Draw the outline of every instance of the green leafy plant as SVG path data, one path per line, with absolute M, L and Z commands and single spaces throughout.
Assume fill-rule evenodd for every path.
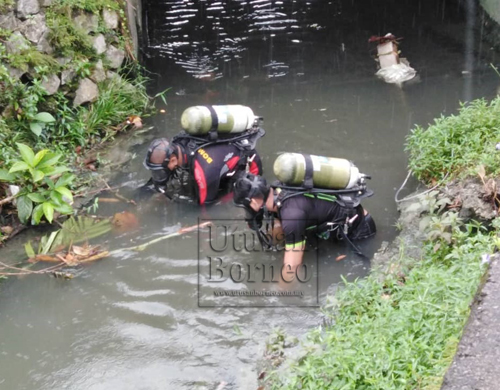
M 16 202 L 19 219 L 25 225 L 31 216 L 31 224 L 39 224 L 43 216 L 52 224 L 55 211 L 65 214 L 71 214 L 73 210 L 69 203 L 74 199 L 68 186 L 74 179 L 73 175 L 65 173 L 70 169 L 61 165 L 57 165 L 62 155 L 53 153 L 46 149 L 42 150 L 35 154 L 29 146 L 21 143 L 17 143 L 21 159 L 14 162 L 8 171 L 3 169 L 0 170 L 0 181 L 5 181 L 19 186 L 20 190 L 16 197 Z M 50 177 L 60 176 L 56 182 Z
M 78 76 L 78 77 L 83 78 L 89 77 L 91 75 L 92 67 L 92 63 L 88 61 L 89 60 L 85 58 L 77 61 L 76 60 L 75 67 L 75 71 Z
M 62 225 L 61 229 L 55 231 L 47 235 L 42 236 L 36 252 L 36 254 L 47 254 L 56 252 L 66 248 L 71 245 L 87 241 L 93 238 L 101 236 L 111 231 L 112 225 L 110 219 L 99 220 L 89 217 L 80 216 L 68 218 Z M 35 252 L 30 241 L 25 244 L 26 254 L 31 258 L 35 257 Z
M 30 129 L 35 135 L 40 136 L 42 132 L 47 124 L 55 122 L 55 119 L 50 113 L 46 112 L 41 112 L 36 114 L 35 114 L 29 124 L 30 128 Z

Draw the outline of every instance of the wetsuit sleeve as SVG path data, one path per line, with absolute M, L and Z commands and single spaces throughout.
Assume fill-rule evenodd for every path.
M 284 235 L 285 235 L 285 243 L 287 247 L 292 247 L 305 242 L 305 235 L 307 223 L 306 218 L 305 212 L 303 210 L 291 207 L 286 208 L 281 210 L 281 223 Z

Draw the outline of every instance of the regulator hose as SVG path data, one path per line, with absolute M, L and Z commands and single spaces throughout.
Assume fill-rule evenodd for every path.
M 418 194 L 408 196 L 402 199 L 398 199 L 398 196 L 401 190 L 403 189 L 412 173 L 410 169 L 406 178 L 401 186 L 397 191 L 394 198 L 396 203 L 398 203 L 406 201 L 417 198 L 426 194 L 432 191 L 441 185 L 448 176 L 449 172 L 446 173 L 441 182 L 438 183 L 434 186 L 433 187 Z

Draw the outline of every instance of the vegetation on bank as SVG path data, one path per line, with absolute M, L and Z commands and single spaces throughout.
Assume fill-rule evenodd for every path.
M 140 117 L 149 114 L 153 107 L 153 100 L 146 93 L 147 79 L 131 53 L 124 9 L 126 1 L 98 0 L 54 0 L 43 12 L 48 30 L 47 39 L 54 53 L 41 52 L 35 44 L 21 37 L 15 50 L 8 50 L 6 42 L 20 32 L 0 29 L 0 126 L 0 226 L 14 224 L 16 212 L 22 224 L 38 224 L 42 219 L 52 223 L 54 213 L 71 214 L 72 193 L 85 178 L 86 167 L 83 163 L 85 154 L 115 136 L 117 132 L 130 126 L 126 119 Z M 105 53 L 98 54 L 89 34 L 74 21 L 78 15 L 98 18 L 97 29 L 93 35 L 102 34 L 108 43 L 128 54 L 125 64 L 115 71 Z M 94 79 L 99 92 L 96 101 L 85 104 L 74 104 L 75 94 L 81 80 Z M 103 10 L 115 11 L 118 18 L 118 27 L 108 28 L 103 18 Z M 60 75 L 61 85 L 56 93 L 49 94 L 44 83 L 55 75 Z M 72 176 L 70 172 L 50 171 L 48 161 L 64 167 L 64 171 L 78 171 L 78 175 Z M 1 0 L 0 12 L 9 10 L 16 2 L 12 0 Z M 91 76 L 98 71 L 103 75 L 97 80 Z M 13 68 L 20 70 L 24 75 L 19 78 Z M 64 84 L 63 77 L 71 74 Z M 60 179 L 64 181 L 63 186 L 58 186 Z M 3 235 L 0 230 L 0 244 Z M 27 21 L 34 19 L 28 16 Z
M 491 255 L 500 249 L 500 220 L 496 217 L 488 226 L 472 220 L 464 221 L 458 215 L 459 201 L 445 198 L 437 191 L 433 191 L 408 208 L 420 219 L 420 229 L 425 235 L 421 259 L 410 258 L 400 243 L 400 254 L 385 271 L 375 269 L 367 279 L 345 284 L 325 310 L 331 324 L 311 331 L 302 348 L 302 356 L 292 362 L 289 369 L 271 373 L 266 380 L 266 388 L 277 389 L 395 389 L 439 389 L 447 369 L 451 363 L 470 312 L 471 305 L 486 270 Z M 500 156 L 495 148 L 500 120 L 500 97 L 489 103 L 482 99 L 461 107 L 459 114 L 440 118 L 428 128 L 417 127 L 408 138 L 409 165 L 418 178 L 430 184 L 443 179 L 458 179 L 479 174 L 482 180 L 489 174 L 500 173 Z M 497 205 L 489 204 L 496 209 Z
M 368 389 L 372 390 L 439 389 L 444 375 L 453 358 L 464 326 L 468 318 L 471 304 L 485 269 L 481 262 L 481 255 L 492 253 L 497 232 L 490 233 L 477 224 L 471 223 L 461 227 L 457 223 L 452 234 L 453 245 L 443 245 L 441 250 L 434 251 L 436 242 L 426 243 L 424 260 L 418 262 L 404 257 L 392 265 L 393 272 L 383 275 L 383 283 L 376 271 L 364 280 L 348 283 L 339 291 L 332 304 L 324 311 L 332 320 L 332 325 L 326 329 L 318 328 L 310 333 L 304 349 L 304 354 L 283 377 L 270 376 L 272 389 Z
M 489 102 L 484 99 L 478 99 L 466 105 L 462 104 L 458 115 L 442 116 L 426 129 L 417 125 L 408 138 L 407 149 L 409 153 L 409 167 L 419 180 L 429 183 L 442 180 L 446 175 L 448 181 L 457 178 L 463 178 L 470 175 L 475 176 L 479 165 L 484 165 L 487 174 L 496 175 L 500 173 L 500 153 L 495 147 L 500 140 L 498 129 L 500 129 L 500 96 Z

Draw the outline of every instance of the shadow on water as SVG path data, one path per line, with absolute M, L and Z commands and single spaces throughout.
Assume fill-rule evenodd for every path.
M 259 147 L 267 178 L 272 178 L 272 162 L 281 151 L 302 152 L 352 159 L 362 171 L 373 176 L 370 186 L 376 195 L 364 202 L 378 225 L 377 237 L 359 245 L 370 256 L 382 242 L 394 239 L 397 213 L 393 195 L 406 176 L 405 136 L 415 124 L 428 124 L 436 115 L 455 113 L 460 100 L 496 94 L 497 78 L 484 68 L 484 55 L 494 55 L 477 34 L 467 38 L 465 2 L 439 1 L 247 1 L 151 1 L 145 5 L 144 62 L 155 78 L 155 92 L 171 86 L 165 113 L 151 119 L 155 129 L 148 137 L 172 136 L 179 131 L 179 116 L 188 105 L 243 103 L 265 118 L 266 135 Z M 262 356 L 264 341 L 272 328 L 280 326 L 297 337 L 322 321 L 315 308 L 198 308 L 198 238 L 194 232 L 151 247 L 138 254 L 127 253 L 95 263 L 70 282 L 43 277 L 9 281 L 1 286 L 0 313 L 0 387 L 11 389 L 214 389 L 222 380 L 228 383 L 226 389 L 256 389 L 255 361 Z M 113 236 L 108 243 L 111 247 L 130 246 L 196 223 L 199 218 L 240 218 L 242 213 L 227 201 L 201 208 L 193 205 L 169 202 L 159 196 L 141 199 L 136 210 L 140 223 L 140 230 Z M 370 263 L 357 257 L 343 244 L 325 243 L 305 258 L 310 265 L 317 260 L 320 302 L 341 281 L 341 275 L 350 280 L 367 275 Z M 369 36 L 389 33 L 404 37 L 400 48 L 419 74 L 420 80 L 400 88 L 375 79 L 376 64 L 371 57 L 373 48 L 367 43 Z M 149 178 L 141 163 L 148 141 L 131 148 L 135 156 L 112 184 L 125 184 L 130 192 Z M 281 261 L 275 253 L 252 254 L 229 251 L 225 258 L 271 264 Z M 21 240 L 11 243 L 7 256 L 22 256 Z M 99 213 L 111 214 L 124 208 L 102 204 Z M 341 261 L 334 261 L 341 254 L 348 256 Z M 201 234 L 202 249 L 207 238 Z

